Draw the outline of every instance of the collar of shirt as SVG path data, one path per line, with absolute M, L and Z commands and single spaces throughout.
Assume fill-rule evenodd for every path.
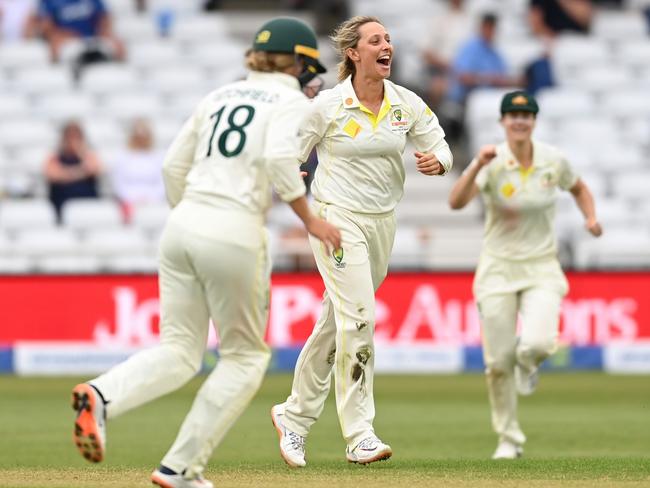
M 285 73 L 277 72 L 271 72 L 271 73 L 255 71 L 250 71 L 246 79 L 251 81 L 272 82 L 277 82 L 300 91 L 300 84 L 297 78 L 291 75 Z
M 522 175 L 525 178 L 538 168 L 544 166 L 544 161 L 541 157 L 541 152 L 538 144 L 534 141 L 532 141 L 533 149 L 533 160 L 531 166 L 527 168 L 522 167 L 512 152 L 507 142 L 504 143 L 504 166 L 507 171 L 519 171 Z
M 384 98 L 379 113 L 376 115 L 362 104 L 359 100 L 352 84 L 352 77 L 348 76 L 341 84 L 341 93 L 344 109 L 358 109 L 367 114 L 367 115 L 375 129 L 379 123 L 390 111 L 391 107 L 402 105 L 404 102 L 390 82 L 384 79 Z

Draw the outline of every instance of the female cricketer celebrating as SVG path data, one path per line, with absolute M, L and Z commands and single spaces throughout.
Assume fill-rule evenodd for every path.
M 267 321 L 270 269 L 263 215 L 270 203 L 270 182 L 301 219 L 311 235 L 326 248 L 340 248 L 340 232 L 332 225 L 313 215 L 309 209 L 297 161 L 301 154 L 296 139 L 302 117 L 308 112 L 308 101 L 299 88 L 324 69 L 320 64 L 315 35 L 309 26 L 295 19 L 280 18 L 267 22 L 257 34 L 246 61 L 251 71 L 248 78 L 213 91 L 199 104 L 169 149 L 163 168 L 168 199 L 173 208 L 163 234 L 160 249 L 161 345 L 137 354 L 96 379 L 73 388 L 73 406 L 77 412 L 74 439 L 83 456 L 92 461 L 102 461 L 105 449 L 104 421 L 180 387 L 200 370 L 211 317 L 220 336 L 220 360 L 204 383 L 170 450 L 152 475 L 153 483 L 166 488 L 210 488 L 214 485 L 201 476 L 211 454 L 255 394 L 264 376 L 270 355 L 263 339 Z
M 389 35 L 378 19 L 371 17 L 355 17 L 341 24 L 333 37 L 342 60 L 339 66 L 339 85 L 323 92 L 314 102 L 312 113 L 301 131 L 302 162 L 315 145 L 319 162 L 312 187 L 318 214 L 341 230 L 343 247 L 332 253 L 317 240 L 310 239 L 313 252 L 326 288 L 321 315 L 297 362 L 291 394 L 285 403 L 272 407 L 272 418 L 280 437 L 280 454 L 291 467 L 305 466 L 305 440 L 312 425 L 320 415 L 329 390 L 332 367 L 334 371 L 337 409 L 343 436 L 347 444 L 346 457 L 351 462 L 366 464 L 392 456 L 391 448 L 376 437 L 373 428 L 375 411 L 373 395 L 375 292 L 385 278 L 395 232 L 394 208 L 402 197 L 405 175 L 402 157 L 407 137 L 415 144 L 418 171 L 426 175 L 445 174 L 452 167 L 452 156 L 436 116 L 416 94 L 387 80 L 391 70 L 393 51 Z
M 525 439 L 517 420 L 517 392 L 523 395 L 531 394 L 537 382 L 537 370 L 542 361 L 555 351 L 558 333 L 560 304 L 569 286 L 557 260 L 554 227 L 555 206 L 558 189 L 570 191 L 586 220 L 586 229 L 595 236 L 601 236 L 602 230 L 596 219 L 593 198 L 587 186 L 573 171 L 561 153 L 553 147 L 531 139 L 538 107 L 534 97 L 518 91 L 504 95 L 501 106 L 501 121 L 506 133 L 506 142 L 496 146 L 484 146 L 453 187 L 449 199 L 452 209 L 461 209 L 480 192 L 487 210 L 483 248 L 474 281 L 474 292 L 482 324 L 483 349 L 493 426 L 500 439 L 493 459 L 511 459 L 521 456 Z M 516 328 L 518 313 L 521 317 L 521 332 L 518 338 Z

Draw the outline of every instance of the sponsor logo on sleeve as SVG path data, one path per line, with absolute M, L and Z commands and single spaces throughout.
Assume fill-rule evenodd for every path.
M 406 113 L 404 113 L 400 108 L 396 108 L 391 112 L 390 121 L 391 132 L 401 134 L 405 133 L 409 130 L 410 124 Z

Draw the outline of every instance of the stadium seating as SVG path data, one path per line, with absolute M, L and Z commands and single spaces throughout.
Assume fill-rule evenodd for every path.
M 86 199 L 76 199 L 67 201 L 64 205 L 62 211 L 62 220 L 64 225 L 71 229 L 83 232 L 93 229 L 117 228 L 123 225 L 123 218 L 118 204 L 110 200 Z
M 42 171 L 46 155 L 55 149 L 61 124 L 69 118 L 80 119 L 91 144 L 108 170 L 119 151 L 125 147 L 128 127 L 134 117 L 148 117 L 153 126 L 156 147 L 166 149 L 199 100 L 212 89 L 245 76 L 243 55 L 255 28 L 267 13 L 227 11 L 214 15 L 199 13 L 197 2 L 171 2 L 176 10 L 169 37 L 159 37 L 156 6 L 148 13 L 136 14 L 133 0 L 109 0 L 116 32 L 125 40 L 129 52 L 125 63 L 103 63 L 87 67 L 76 85 L 68 63 L 50 64 L 48 46 L 37 40 L 0 45 L 0 192 L 6 196 L 0 203 L 0 273 L 154 272 L 157 266 L 156 243 L 169 211 L 165 204 L 133 207 L 129 223 L 125 223 L 121 207 L 113 200 L 107 175 L 101 179 L 101 199 L 72 201 L 65 205 L 59 226 L 47 201 Z M 635 0 L 628 0 L 624 11 L 598 10 L 590 36 L 560 36 L 550 56 L 559 86 L 539 92 L 541 110 L 534 136 L 561 148 L 596 196 L 599 215 L 609 236 L 597 241 L 589 239 L 572 198 L 565 194 L 560 198 L 557 225 L 561 245 L 570 251 L 568 264 L 583 268 L 647 266 L 650 225 L 650 163 L 646 155 L 650 149 L 650 37 Z M 405 193 L 397 211 L 398 227 L 391 267 L 414 269 L 471 269 L 476 263 L 481 240 L 483 209 L 478 199 L 461 212 L 449 210 L 446 200 L 457 173 L 441 178 L 424 177 L 417 172 L 410 144 L 405 151 Z M 426 74 L 419 51 L 428 20 L 444 6 L 440 1 L 412 0 L 407 8 L 390 1 L 358 0 L 349 3 L 353 14 L 374 14 L 385 20 L 397 50 L 394 80 L 416 89 L 426 85 Z M 501 14 L 498 42 L 513 73 L 520 73 L 526 64 L 542 52 L 542 44 L 528 33 L 526 18 L 528 0 L 467 0 L 472 16 L 488 8 Z M 277 270 L 313 266 L 310 249 L 305 238 L 287 237 L 298 223 L 286 204 L 277 204 L 269 214 L 271 254 Z M 466 119 L 471 154 L 482 144 L 501 141 L 504 135 L 498 121 L 499 102 L 506 89 L 474 91 L 467 101 Z M 337 58 L 325 37 L 321 41 L 324 62 L 332 68 Z M 335 68 L 326 75 L 327 85 L 335 83 Z M 459 169 L 469 161 L 456 160 Z

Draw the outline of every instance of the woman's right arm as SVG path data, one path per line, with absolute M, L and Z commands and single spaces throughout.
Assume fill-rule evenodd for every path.
M 496 155 L 496 147 L 493 145 L 482 146 L 477 155 L 461 175 L 452 188 L 449 198 L 449 204 L 452 209 L 456 210 L 464 208 L 479 192 L 479 188 L 475 181 L 479 171 L 491 161 Z

